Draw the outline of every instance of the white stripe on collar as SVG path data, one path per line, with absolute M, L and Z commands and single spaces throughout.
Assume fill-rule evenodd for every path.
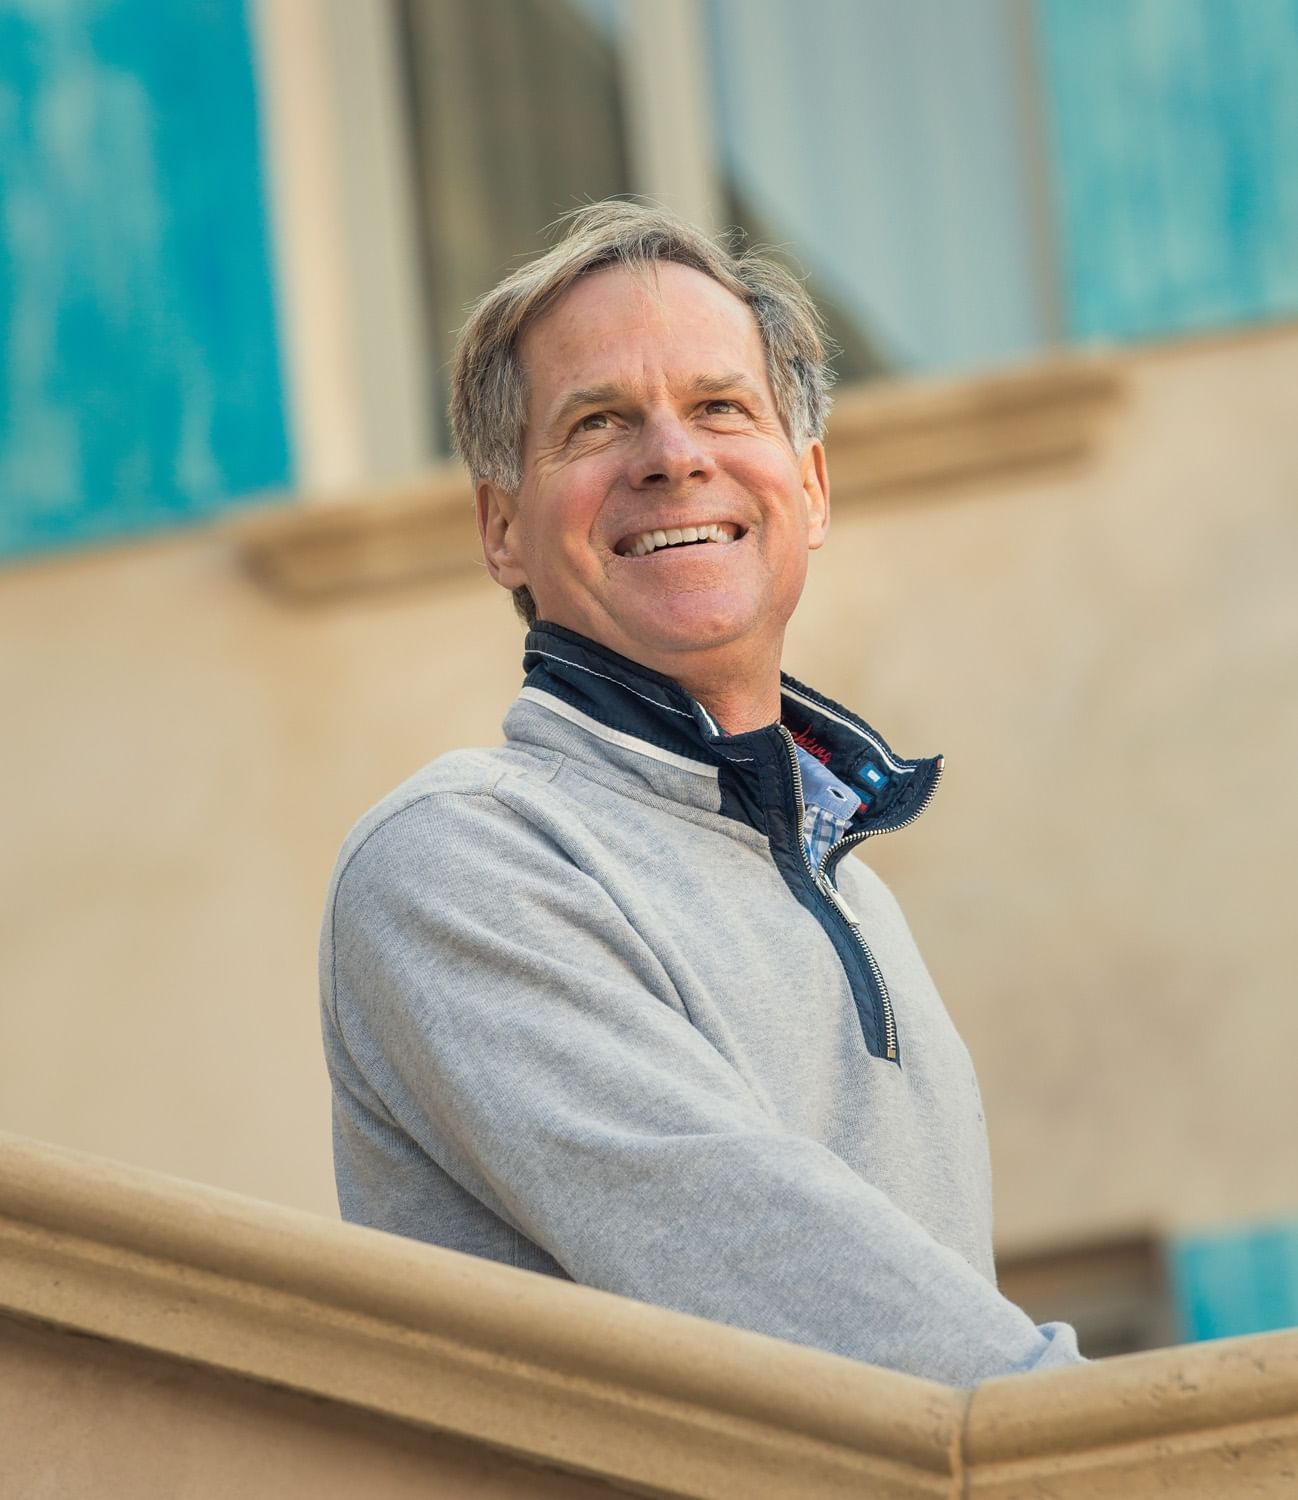
M 520 690 L 519 697 L 535 704 L 565 719 L 606 742 L 673 766 L 712 781 L 717 780 L 718 768 L 695 761 L 608 726 L 583 713 L 563 700 L 537 687 L 525 686 Z
M 533 647 L 527 649 L 527 654 L 545 657 L 558 661 L 574 669 L 613 683 L 620 688 L 660 709 L 685 717 L 690 717 L 687 711 L 652 698 L 609 674 L 599 672 L 590 667 L 541 648 Z

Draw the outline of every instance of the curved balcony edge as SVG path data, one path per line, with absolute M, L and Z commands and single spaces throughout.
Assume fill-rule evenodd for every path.
M 663 1493 L 705 1496 L 734 1494 L 736 1474 L 752 1476 L 747 1494 L 835 1495 L 862 1487 L 882 1496 L 944 1495 L 964 1405 L 960 1392 L 555 1279 L 0 1133 L 0 1313 L 124 1344 L 448 1433 L 557 1467 Z
M 870 1495 L 978 1500 L 1163 1495 L 1215 1497 L 1241 1491 L 1261 1496 L 1298 1494 L 1298 1331 L 1153 1351 L 1069 1370 L 988 1381 L 972 1392 L 959 1391 L 634 1301 L 25 1139 L 0 1134 L 0 1320 L 35 1324 L 309 1396 L 326 1408 L 347 1408 L 640 1493 L 705 1497 Z

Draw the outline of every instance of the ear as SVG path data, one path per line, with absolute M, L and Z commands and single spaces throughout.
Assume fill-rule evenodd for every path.
M 803 496 L 807 511 L 809 551 L 823 546 L 828 530 L 830 517 L 830 489 L 825 450 L 822 442 L 814 439 L 803 453 L 800 464 L 800 474 Z
M 483 480 L 478 484 L 475 494 L 477 521 L 485 565 L 495 582 L 512 591 L 528 582 L 519 557 L 517 525 L 517 497 L 490 481 Z

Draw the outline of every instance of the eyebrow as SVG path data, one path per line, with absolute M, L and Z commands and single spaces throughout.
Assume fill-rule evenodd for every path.
M 568 418 L 582 408 L 595 408 L 616 403 L 624 394 L 622 388 L 612 384 L 577 389 L 569 393 L 554 411 L 547 424 L 551 430 L 564 426 Z
M 549 430 L 561 428 L 578 411 L 589 408 L 593 409 L 616 404 L 625 399 L 626 389 L 614 383 L 576 389 L 566 395 L 555 410 L 547 423 Z M 701 374 L 690 379 L 687 383 L 688 390 L 701 395 L 721 395 L 733 392 L 741 392 L 759 400 L 764 400 L 763 393 L 750 377 L 739 371 L 714 374 Z
M 699 375 L 692 383 L 692 388 L 704 394 L 722 395 L 735 390 L 760 398 L 763 394 L 760 389 L 749 376 L 738 370 L 715 375 Z

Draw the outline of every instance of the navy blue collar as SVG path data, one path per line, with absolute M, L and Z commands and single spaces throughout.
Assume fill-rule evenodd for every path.
M 722 792 L 722 810 L 767 832 L 772 768 L 786 766 L 790 747 L 784 729 L 860 796 L 865 808 L 855 825 L 863 831 L 882 833 L 914 820 L 930 800 L 941 771 L 941 757 L 911 760 L 896 755 L 872 726 L 836 702 L 782 673 L 781 722 L 742 734 L 727 735 L 705 709 L 674 681 L 565 628 L 539 620 L 526 637 L 523 664 L 527 686 L 558 698 L 603 725 L 667 751 L 718 769 Z

